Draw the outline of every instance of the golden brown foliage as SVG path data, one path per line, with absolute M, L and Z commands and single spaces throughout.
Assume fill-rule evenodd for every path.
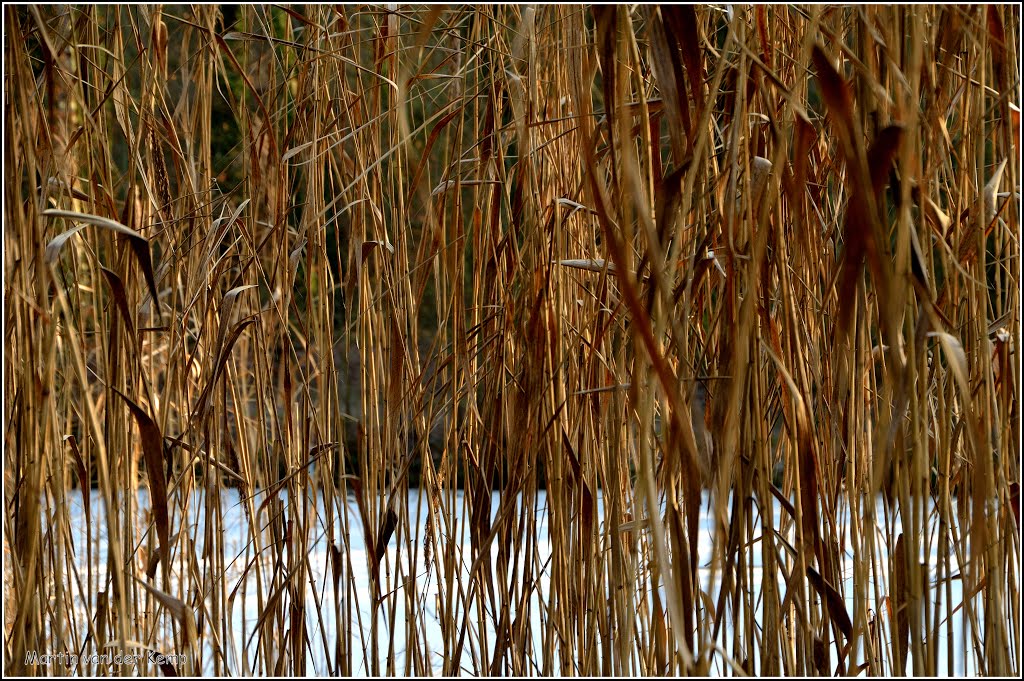
M 1020 674 L 1019 554 L 1020 413 L 1019 8 L 1010 6 L 731 6 L 197 7 L 56 5 L 5 8 L 4 395 L 5 673 L 54 674 L 26 654 L 141 646 L 193 654 L 178 672 L 289 673 L 486 674 L 900 674 Z M 221 490 L 237 488 L 248 537 L 241 553 L 226 545 Z M 698 557 L 703 492 L 711 499 L 712 562 Z M 71 505 L 86 505 L 86 544 L 72 542 Z M 231 612 L 247 598 L 259 616 L 235 632 Z M 410 486 L 421 489 L 426 526 L 406 502 Z M 437 612 L 442 649 L 427 649 L 426 628 Z M 707 413 L 689 409 L 698 381 L 707 387 Z M 370 574 L 370 594 L 355 589 L 356 574 Z M 331 573 L 331 599 L 313 575 Z M 307 668 L 313 649 L 328 667 Z

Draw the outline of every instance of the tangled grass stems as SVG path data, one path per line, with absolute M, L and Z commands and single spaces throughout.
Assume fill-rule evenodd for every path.
M 7 6 L 5 21 L 4 236 L 4 670 L 6 674 L 208 673 L 217 674 L 1019 674 L 1020 286 L 1019 8 L 1007 6 L 681 6 L 132 6 Z M 127 662 L 86 656 L 112 650 L 182 654 Z

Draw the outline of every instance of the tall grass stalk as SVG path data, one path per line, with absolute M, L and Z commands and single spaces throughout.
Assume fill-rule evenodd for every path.
M 13 674 L 211 673 L 216 674 L 962 674 L 1020 674 L 1020 286 L 1019 9 L 1011 6 L 340 6 L 23 6 L 4 9 L 4 673 Z M 147 650 L 184 654 L 173 662 L 44 659 L 32 655 Z M 707 413 L 689 409 L 699 389 L 707 392 Z

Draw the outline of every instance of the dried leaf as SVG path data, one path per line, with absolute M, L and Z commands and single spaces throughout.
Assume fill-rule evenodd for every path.
M 762 341 L 762 347 L 774 362 L 788 389 L 784 394 L 792 401 L 790 409 L 795 422 L 798 450 L 798 475 L 800 483 L 800 495 L 801 517 L 804 539 L 803 552 L 808 558 L 815 553 L 821 556 L 818 504 L 819 496 L 817 462 L 814 446 L 815 441 L 810 432 L 810 417 L 806 404 L 794 379 L 783 362 L 767 344 Z
M 938 339 L 952 371 L 962 398 L 967 406 L 967 410 L 970 414 L 970 406 L 971 394 L 969 386 L 969 373 L 966 355 L 962 345 L 957 338 L 946 332 L 934 331 L 927 335 Z
M 1020 482 L 1012 482 L 1009 486 L 1009 501 L 1010 505 L 1018 532 L 1020 531 Z
M 292 158 L 298 155 L 304 151 L 313 147 L 318 143 L 318 139 L 300 144 L 285 151 L 281 158 L 281 163 L 283 164 L 288 162 Z M 225 34 L 226 39 L 231 34 Z
M 951 218 L 929 197 L 925 197 L 925 204 L 929 209 L 928 214 L 931 215 L 939 227 L 939 232 L 941 236 L 945 237 L 952 222 Z
M 167 482 L 165 475 L 165 461 L 163 441 L 158 425 L 138 404 L 115 388 L 111 389 L 126 402 L 138 425 L 150 485 L 151 499 L 159 543 L 160 554 L 165 557 L 169 555 L 170 544 L 169 539 L 170 529 L 168 509 Z
M 890 125 L 879 132 L 868 153 L 868 166 L 872 183 L 872 189 L 876 198 L 880 196 L 890 175 L 893 163 L 899 150 L 905 132 L 901 125 Z
M 596 29 L 596 47 L 602 74 L 602 81 L 606 120 L 608 129 L 613 134 L 617 127 L 617 90 L 618 72 L 615 52 L 618 39 L 618 7 L 614 5 L 599 5 L 592 8 Z M 611 168 L 618 168 L 614 146 L 609 149 Z
M 127 327 L 131 337 L 135 336 L 135 326 L 128 305 L 126 293 L 122 282 L 120 278 L 117 274 L 106 268 L 101 266 L 101 271 L 104 276 L 111 291 L 116 305 Z
M 993 70 L 995 74 L 996 85 L 998 89 L 1004 91 L 1008 89 L 1006 69 L 1006 55 L 1007 49 L 1005 32 L 1002 19 L 1000 15 L 1000 8 L 996 5 L 988 5 L 987 10 L 987 26 L 990 39 L 988 43 L 992 57 Z
M 149 579 L 153 579 L 155 575 L 162 558 L 161 552 L 158 550 L 152 552 L 148 557 L 145 573 Z M 177 540 L 178 532 L 171 537 L 170 543 L 173 545 Z M 208 557 L 209 549 L 205 549 L 203 557 L 204 559 Z
M 197 403 L 197 409 L 192 415 L 190 420 L 205 413 L 208 399 L 235 342 L 244 328 L 254 322 L 257 313 L 235 325 L 230 340 L 226 340 L 227 330 L 232 322 L 234 309 L 237 298 L 242 292 L 256 287 L 258 285 L 250 284 L 233 288 L 224 295 L 220 308 L 220 324 L 217 341 L 215 348 L 216 356 L 213 376 L 204 388 Z
M 121 234 L 129 239 L 129 244 L 137 260 L 149 287 L 155 307 L 158 300 L 158 296 L 150 252 L 149 241 L 144 236 L 116 221 L 96 215 L 56 209 L 50 209 L 42 212 L 46 216 L 80 221 Z M 48 262 L 51 262 L 66 240 L 82 227 L 79 227 L 64 233 L 49 243 L 45 252 Z
M 196 409 L 190 417 L 190 423 L 205 413 L 209 398 L 234 345 L 241 334 L 247 327 L 255 322 L 255 318 L 262 313 L 258 312 L 240 321 L 234 328 L 230 336 L 219 354 L 214 367 L 214 374 L 206 385 L 198 400 Z
M 388 544 L 393 534 L 399 517 L 389 505 L 384 518 L 379 528 L 374 553 L 376 566 L 378 571 Z
M 692 5 L 673 5 L 661 7 L 669 32 L 675 35 L 681 50 L 688 84 L 688 92 L 695 104 L 695 110 L 690 129 L 691 147 L 696 133 L 696 125 L 703 115 L 705 75 L 703 65 L 701 49 L 701 41 L 698 29 L 698 21 L 695 9 Z
M 180 622 L 184 631 L 186 640 L 189 645 L 197 640 L 197 631 L 192 610 L 183 601 L 152 586 L 142 580 L 135 578 L 137 583 L 153 596 L 158 602 L 168 610 L 172 616 Z
M 824 642 L 820 637 L 815 635 L 813 638 L 812 649 L 812 658 L 815 669 L 820 676 L 826 676 L 830 674 L 827 666 L 827 649 Z
M 156 19 L 153 25 L 152 38 L 152 49 L 159 69 L 161 74 L 161 82 L 165 82 L 167 78 L 167 55 L 168 33 L 166 24 L 157 13 Z
M 572 209 L 570 216 L 580 210 L 587 210 L 593 213 L 593 211 L 582 204 L 567 198 L 562 197 L 557 199 L 556 203 L 560 205 L 567 206 Z
M 1010 114 L 1010 119 L 1013 131 L 1014 148 L 1019 152 L 1020 146 L 1021 123 L 1020 118 L 1021 111 L 1019 107 L 1012 102 L 1008 102 L 1008 107 Z
M 772 162 L 768 159 L 756 155 L 750 165 L 751 176 L 750 181 L 750 189 L 752 201 L 751 205 L 757 215 L 766 185 L 772 169 Z
M 234 310 L 238 296 L 246 290 L 257 288 L 258 284 L 249 284 L 232 288 L 225 294 L 222 300 L 219 312 L 220 322 L 218 334 L 217 348 L 218 354 L 223 350 L 224 342 L 228 328 L 233 324 L 235 319 Z
M 655 207 L 656 227 L 658 242 L 664 248 L 669 241 L 670 237 L 676 233 L 676 224 L 682 201 L 683 179 L 690 165 L 687 161 L 666 176 L 656 189 Z
M 911 270 L 914 277 L 927 291 L 930 287 L 928 271 L 923 250 L 915 228 L 912 225 L 909 230 L 910 235 L 911 255 Z
M 693 588 L 696 572 L 693 568 L 697 562 L 691 560 L 689 544 L 684 531 L 680 512 L 676 504 L 672 503 L 669 508 L 667 524 L 672 542 L 672 554 L 674 558 L 673 574 L 676 580 L 677 592 L 680 596 L 683 616 L 683 634 L 689 651 L 694 651 L 694 635 L 695 631 L 694 620 L 695 606 Z
M 773 53 L 772 46 L 766 19 L 766 8 L 762 5 L 755 6 L 755 21 L 762 52 L 761 58 L 768 70 L 773 68 Z
M 332 570 L 332 578 L 335 591 L 339 587 L 344 568 L 344 554 L 341 548 L 336 544 L 331 541 L 330 548 L 330 562 Z
M 830 584 L 824 580 L 820 574 L 811 566 L 807 566 L 807 575 L 810 583 L 824 600 L 830 617 L 836 624 L 848 641 L 852 638 L 852 623 L 841 594 Z
M 391 408 L 398 410 L 401 405 L 403 378 L 407 351 L 401 326 L 397 315 L 392 315 L 390 321 L 389 357 L 388 384 L 388 396 Z
M 985 224 L 987 228 L 994 221 L 997 211 L 997 194 L 1002 175 L 1006 167 L 1008 159 L 1004 159 L 1000 163 L 987 184 L 985 185 L 983 193 L 985 209 Z
M 812 50 L 812 57 L 822 92 L 830 113 L 836 120 L 836 131 L 849 155 L 852 155 L 854 147 L 853 133 L 854 127 L 852 91 L 848 84 L 835 68 L 830 59 L 817 43 Z
M 424 46 L 436 23 L 438 18 L 445 9 L 445 5 L 430 5 L 423 18 L 422 23 L 418 32 L 416 43 L 416 48 L 418 49 Z
M 892 558 L 895 574 L 893 589 L 893 599 L 894 603 L 890 603 L 890 616 L 895 615 L 895 622 L 894 633 L 896 640 L 896 651 L 897 655 L 894 661 L 896 672 L 900 675 L 906 675 L 907 654 L 909 647 L 909 621 L 907 589 L 907 558 L 903 533 L 898 537 Z
M 609 274 L 615 274 L 615 264 L 602 259 L 568 259 L 556 261 L 559 265 L 572 268 L 596 272 L 601 272 L 605 270 L 606 264 Z
M 421 154 L 419 163 L 413 176 L 413 180 L 409 186 L 410 191 L 414 191 L 419 185 L 420 180 L 428 162 L 432 158 L 431 152 L 434 145 L 446 126 L 459 115 L 464 113 L 464 108 L 455 106 L 453 102 L 453 109 L 441 117 L 433 127 Z M 486 137 L 489 141 L 490 136 Z
M 654 637 L 653 643 L 656 667 L 653 672 L 657 675 L 663 675 L 668 673 L 668 635 L 666 619 L 660 596 L 657 590 L 653 590 L 653 601 L 652 626 Z
M 361 262 L 364 263 L 371 252 L 377 247 L 381 247 L 385 248 L 391 253 L 395 252 L 391 244 L 381 241 L 370 240 L 368 241 L 364 241 L 361 246 Z
M 679 46 L 674 33 L 667 31 L 660 8 L 654 7 L 651 13 L 649 30 L 652 55 L 652 63 L 665 106 L 664 110 L 668 123 L 669 135 L 673 156 L 678 160 L 683 158 L 690 129 L 689 108 L 684 88 L 682 66 L 679 56 Z
M 889 126 L 881 131 L 866 156 L 860 143 L 860 132 L 855 118 L 852 88 L 840 75 L 820 46 L 815 45 L 812 55 L 825 100 L 843 149 L 847 167 L 847 184 L 851 196 L 844 223 L 844 255 L 839 280 L 839 331 L 844 336 L 849 333 L 856 300 L 856 288 L 865 260 L 870 268 L 882 309 L 881 320 L 886 336 L 896 337 L 899 333 L 897 301 L 891 297 L 891 263 L 886 253 L 887 245 L 878 202 L 902 139 L 903 131 L 899 125 Z
M 585 479 L 581 479 L 581 506 L 580 510 L 582 541 L 582 550 L 585 556 L 589 556 L 593 555 L 593 532 L 595 524 L 595 502 L 594 495 Z
M 44 253 L 44 260 L 47 264 L 51 264 L 56 261 L 60 251 L 69 239 L 83 229 L 85 225 L 80 225 L 62 233 L 50 241 L 45 248 Z
M 168 660 L 168 656 L 161 656 L 157 658 L 159 668 L 164 677 L 171 678 L 177 678 L 178 674 L 176 669 Z
M 778 487 L 772 484 L 769 487 L 771 494 L 777 499 L 781 506 L 794 521 L 797 520 L 797 516 L 796 509 L 787 497 L 782 492 Z
M 74 435 L 66 435 L 63 440 L 68 443 L 75 461 L 80 488 L 83 499 L 83 505 L 87 526 L 91 526 L 91 514 L 90 495 L 91 485 L 88 476 L 87 470 L 76 439 Z

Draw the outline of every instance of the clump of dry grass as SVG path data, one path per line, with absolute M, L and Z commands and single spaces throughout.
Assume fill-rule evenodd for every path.
M 654 674 L 1020 673 L 1019 524 L 1019 9 L 1012 7 L 325 7 L 56 7 L 5 9 L 4 448 L 5 673 L 56 673 L 26 654 L 149 648 L 188 654 L 179 672 L 383 674 L 472 673 Z M 222 490 L 238 489 L 247 544 L 229 547 Z M 712 561 L 699 560 L 701 492 L 711 490 Z M 698 380 L 708 387 L 704 425 L 688 409 Z M 70 506 L 87 508 L 85 541 L 75 542 Z M 259 615 L 236 632 L 231 613 L 241 600 Z M 440 649 L 428 645 L 427 621 L 440 620 Z M 310 563 L 316 545 L 330 547 L 328 567 Z M 405 500 L 419 486 L 426 524 Z M 118 672 L 117 665 L 81 665 L 76 673 Z M 326 668 L 306 666 L 314 649 Z

